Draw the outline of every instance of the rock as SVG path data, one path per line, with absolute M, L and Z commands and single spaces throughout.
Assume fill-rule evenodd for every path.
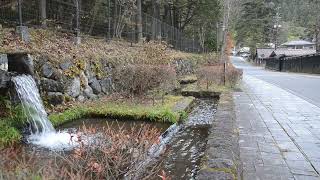
M 48 102 L 53 105 L 58 105 L 63 103 L 64 101 L 64 95 L 62 93 L 58 92 L 49 92 L 48 95 Z
M 75 78 L 69 82 L 66 89 L 66 93 L 70 96 L 74 98 L 78 97 L 80 94 L 80 90 L 81 86 L 80 79 L 81 78 L 77 77 Z
M 8 88 L 9 83 L 11 80 L 11 78 L 6 71 L 0 70 L 0 88 Z
M 90 82 L 89 80 L 89 84 L 92 89 L 94 94 L 100 94 L 102 91 L 101 86 L 99 82 L 96 78 L 93 78 Z
M 113 88 L 112 80 L 111 78 L 107 78 L 100 81 L 100 83 L 102 92 L 106 94 L 110 94 L 112 92 Z
M 8 71 L 13 72 L 15 72 L 19 74 L 28 74 L 34 76 L 34 65 L 32 57 L 28 54 L 24 53 L 15 53 L 11 54 L 8 54 Z
M 67 62 L 62 63 L 59 65 L 62 70 L 66 70 L 70 68 L 72 65 L 73 67 L 73 63 L 69 60 L 65 61 Z
M 84 91 L 85 98 L 86 97 L 90 99 L 95 99 L 97 97 L 93 92 L 92 88 L 89 86 L 87 86 Z
M 16 33 L 18 34 L 22 41 L 26 42 L 24 43 L 29 43 L 30 41 L 30 36 L 29 31 L 27 26 L 16 26 Z
M 89 82 L 93 80 L 96 76 L 97 75 L 93 72 L 92 71 L 91 65 L 87 64 L 86 66 L 85 73 L 86 77 L 88 78 Z
M 51 76 L 52 76 L 54 72 L 53 68 L 49 63 L 45 63 L 42 67 L 42 75 L 47 78 L 51 78 Z
M 83 95 L 79 95 L 81 96 L 78 96 L 77 101 L 82 102 L 86 101 L 85 100 L 85 97 Z
M 82 87 L 87 87 L 89 85 L 89 81 L 87 77 L 83 71 L 80 73 L 80 78 L 82 85 Z
M 68 79 L 67 78 L 62 71 L 63 70 L 57 69 L 53 69 L 53 73 L 51 77 L 51 79 L 53 79 L 60 82 L 64 82 Z
M 0 54 L 0 70 L 7 71 L 8 71 L 8 59 L 6 54 Z
M 41 86 L 44 91 L 49 92 L 63 92 L 63 87 L 62 83 L 59 82 L 51 79 L 43 78 L 41 80 Z

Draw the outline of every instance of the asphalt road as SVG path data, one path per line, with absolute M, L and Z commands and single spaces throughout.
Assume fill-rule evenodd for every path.
M 318 75 L 303 74 L 293 73 L 277 72 L 266 70 L 263 68 L 254 66 L 246 62 L 243 58 L 239 57 L 231 57 L 233 64 L 237 67 L 243 69 L 245 75 L 253 76 L 254 77 L 274 85 L 291 93 L 319 107 L 320 107 L 320 76 Z

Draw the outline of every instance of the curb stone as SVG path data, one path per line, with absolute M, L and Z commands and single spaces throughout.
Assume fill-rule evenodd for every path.
M 236 118 L 232 93 L 223 93 L 220 97 L 218 108 L 212 125 L 208 139 L 207 147 L 203 164 L 201 169 L 198 174 L 196 179 L 201 180 L 229 180 L 242 179 L 242 165 L 240 159 L 239 137 L 239 133 L 238 128 L 236 122 Z

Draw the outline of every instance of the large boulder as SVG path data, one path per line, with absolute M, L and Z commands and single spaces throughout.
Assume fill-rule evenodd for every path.
M 54 70 L 51 64 L 47 63 L 46 63 L 42 66 L 41 70 L 42 68 L 42 75 L 47 78 L 51 78 L 52 74 L 53 76 Z
M 84 89 L 83 94 L 84 92 L 84 97 L 85 97 L 89 99 L 95 99 L 96 97 L 96 96 L 93 92 L 92 88 L 89 86 L 88 86 Z
M 72 65 L 73 67 L 73 63 L 69 60 L 66 60 L 66 61 L 62 63 L 59 65 L 62 70 L 66 70 L 70 68 Z
M 100 82 L 101 88 L 103 93 L 108 94 L 112 93 L 113 89 L 113 86 L 111 77 L 105 79 L 102 79 Z
M 70 96 L 74 98 L 78 97 L 80 94 L 81 88 L 81 84 L 80 79 L 79 77 L 75 77 L 75 78 L 71 80 L 71 81 L 67 83 L 66 89 L 66 93 Z
M 41 80 L 41 86 L 44 91 L 49 92 L 63 92 L 63 85 L 62 83 L 51 79 L 43 78 Z
M 11 79 L 11 78 L 7 72 L 2 70 L 0 70 L 0 88 L 8 88 L 9 83 Z
M 48 97 L 47 95 L 48 99 L 48 103 L 49 103 L 55 106 L 56 105 L 62 104 L 64 101 L 64 95 L 62 93 L 58 92 L 48 92 Z
M 89 80 L 89 85 L 92 89 L 94 94 L 99 94 L 103 91 L 102 90 L 101 86 L 99 82 L 96 78 L 93 78 L 90 82 Z

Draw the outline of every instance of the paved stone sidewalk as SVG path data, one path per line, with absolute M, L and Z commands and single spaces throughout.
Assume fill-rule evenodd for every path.
M 319 179 L 320 165 L 320 108 L 280 88 L 251 76 L 245 75 L 243 81 L 243 92 L 238 92 L 234 94 L 236 109 L 237 120 L 240 132 L 240 156 L 243 163 L 243 176 L 244 180 L 272 180 L 293 179 L 300 180 Z

